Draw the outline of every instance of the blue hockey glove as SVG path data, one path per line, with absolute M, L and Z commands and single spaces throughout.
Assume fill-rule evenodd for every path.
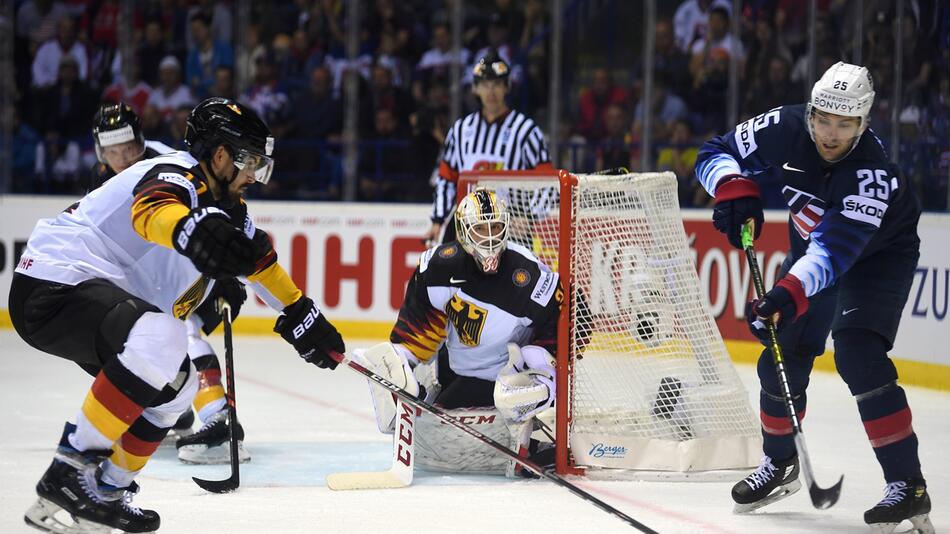
M 762 229 L 764 218 L 763 209 L 758 185 L 753 181 L 738 175 L 728 175 L 718 185 L 715 192 L 715 203 L 713 213 L 713 223 L 716 229 L 727 236 L 728 240 L 735 248 L 742 249 L 741 236 L 742 227 L 750 217 L 755 221 L 754 229 L 755 233 L 754 238 L 758 238 Z
M 778 331 L 788 324 L 793 323 L 808 310 L 808 301 L 803 287 L 798 278 L 793 275 L 789 274 L 777 282 L 775 286 L 760 299 L 756 299 L 748 303 L 746 309 L 746 318 L 752 334 L 765 344 L 769 342 L 769 335 L 763 319 L 772 317 Z

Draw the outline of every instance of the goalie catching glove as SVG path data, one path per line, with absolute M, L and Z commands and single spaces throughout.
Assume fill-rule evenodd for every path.
M 555 362 L 553 356 L 541 347 L 531 345 L 520 347 L 513 343 L 508 343 L 509 363 L 502 370 L 495 381 L 494 394 L 495 406 L 506 420 L 517 422 L 527 421 L 553 405 L 556 397 Z
M 321 368 L 335 369 L 338 364 L 329 354 L 331 351 L 343 354 L 345 350 L 345 345 L 342 338 L 336 329 L 325 317 L 310 298 L 305 296 L 285 308 L 282 315 L 277 319 L 274 330 L 296 349 L 298 353 L 304 360 Z
M 255 270 L 256 262 L 261 256 L 257 245 L 241 230 L 234 226 L 229 216 L 222 210 L 212 207 L 193 209 L 177 223 L 172 235 L 173 247 L 181 254 L 189 258 L 197 270 L 203 274 L 217 279 L 251 275 Z

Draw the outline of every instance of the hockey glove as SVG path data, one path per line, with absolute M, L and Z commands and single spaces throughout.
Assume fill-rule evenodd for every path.
M 231 321 L 235 320 L 239 314 L 241 308 L 247 297 L 244 285 L 235 278 L 217 279 L 207 298 L 194 312 L 202 320 L 202 330 L 206 335 L 210 335 L 222 321 L 221 311 L 218 305 L 219 298 L 223 298 L 231 307 Z
M 250 275 L 254 272 L 256 262 L 259 258 L 258 247 L 244 232 L 234 226 L 229 217 L 222 211 L 216 208 L 195 208 L 185 217 L 178 222 L 173 232 L 173 244 L 176 250 L 190 259 L 194 265 L 201 273 L 216 279 Z
M 745 178 L 740 175 L 729 175 L 720 182 L 715 191 L 715 204 L 713 212 L 713 223 L 716 229 L 727 236 L 728 240 L 735 248 L 742 249 L 741 238 L 742 227 L 748 219 L 754 219 L 754 239 L 759 237 L 764 219 L 763 209 L 758 186 L 754 181 Z
M 765 344 L 770 342 L 767 328 L 763 319 L 772 317 L 778 331 L 788 324 L 793 323 L 808 310 L 808 300 L 801 282 L 794 275 L 788 274 L 776 283 L 774 287 L 761 298 L 751 301 L 746 308 L 746 317 L 752 334 Z
M 321 368 L 334 369 L 338 363 L 330 357 L 329 352 L 334 351 L 342 354 L 346 349 L 342 338 L 336 329 L 324 316 L 310 298 L 304 296 L 292 305 L 286 307 L 281 315 L 277 320 L 274 330 L 293 346 L 304 360 Z

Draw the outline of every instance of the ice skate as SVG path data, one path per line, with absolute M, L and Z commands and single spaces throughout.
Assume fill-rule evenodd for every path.
M 42 531 L 59 534 L 112 533 L 114 528 L 126 533 L 143 533 L 156 531 L 160 524 L 160 516 L 154 511 L 140 509 L 131 505 L 132 496 L 139 490 L 134 482 L 127 488 L 119 488 L 103 483 L 97 473 L 97 466 L 112 451 L 78 451 L 69 446 L 64 437 L 53 461 L 36 486 L 38 499 L 25 513 L 24 519 L 27 524 Z
M 758 468 L 743 480 L 734 485 L 732 492 L 732 496 L 735 502 L 734 513 L 741 514 L 750 512 L 774 502 L 785 498 L 796 492 L 802 487 L 798 479 L 799 467 L 797 456 L 783 461 L 776 461 L 768 456 L 764 456 Z
M 230 442 L 227 417 L 227 410 L 223 410 L 211 416 L 207 422 L 196 432 L 188 436 L 180 438 L 176 444 L 180 461 L 190 464 L 227 464 L 230 460 Z M 242 425 L 238 422 L 235 427 L 235 431 L 237 438 L 239 462 L 244 463 L 250 461 L 250 455 L 243 446 L 244 431 Z
M 892 482 L 886 485 L 884 498 L 872 508 L 866 511 L 864 517 L 866 523 L 871 527 L 871 531 L 876 534 L 893 534 L 902 521 L 908 520 L 913 524 L 913 529 L 900 531 L 902 533 L 925 534 L 934 534 L 935 530 L 929 518 L 931 504 L 925 482 L 921 479 L 910 479 L 903 481 Z
M 178 439 L 194 434 L 194 430 L 193 427 L 195 419 L 195 415 L 193 410 L 190 408 L 180 416 L 178 420 L 170 430 L 163 440 L 163 444 L 170 444 L 177 443 Z

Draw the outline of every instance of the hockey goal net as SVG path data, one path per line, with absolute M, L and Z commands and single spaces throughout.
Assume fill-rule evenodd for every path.
M 673 173 L 637 173 L 622 175 L 574 175 L 567 172 L 506 171 L 462 172 L 458 189 L 459 199 L 478 186 L 493 189 L 508 201 L 511 217 L 509 239 L 531 249 L 546 265 L 559 271 L 566 297 L 559 324 L 558 359 L 558 396 L 556 405 L 557 471 L 562 474 L 588 472 L 598 468 L 687 472 L 740 468 L 755 465 L 761 454 L 761 438 L 746 390 L 742 386 L 700 290 L 694 255 L 687 242 L 677 198 L 677 182 Z

